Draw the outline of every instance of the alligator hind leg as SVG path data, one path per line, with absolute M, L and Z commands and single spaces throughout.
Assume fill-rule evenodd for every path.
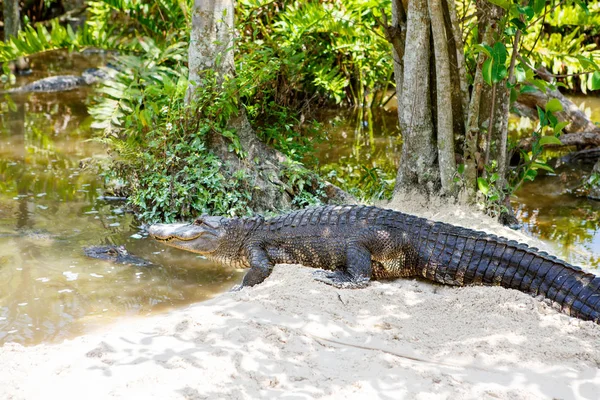
M 366 287 L 371 277 L 372 273 L 371 255 L 369 251 L 365 246 L 358 244 L 350 244 L 347 250 L 347 255 L 346 268 L 343 270 L 329 271 L 319 270 L 314 272 L 313 275 L 315 280 L 340 288 L 358 289 Z

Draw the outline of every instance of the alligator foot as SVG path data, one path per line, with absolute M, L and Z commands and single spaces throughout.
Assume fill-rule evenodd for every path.
M 350 289 L 358 289 L 366 287 L 369 281 L 369 278 L 355 278 L 346 272 L 338 270 L 333 272 L 329 271 L 322 270 L 318 270 L 312 273 L 315 280 L 328 284 L 337 288 Z

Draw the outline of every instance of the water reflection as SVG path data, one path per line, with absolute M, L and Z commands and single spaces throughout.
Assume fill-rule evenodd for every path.
M 360 188 L 362 192 L 376 198 L 383 198 L 390 194 L 401 153 L 401 142 L 396 111 L 363 109 L 359 110 L 324 110 L 316 117 L 323 124 L 323 128 L 327 133 L 327 140 L 316 146 L 317 167 L 322 175 L 327 176 L 330 181 L 358 196 L 362 194 L 355 189 Z
M 556 168 L 556 173 L 538 177 L 535 181 L 529 183 L 517 193 L 513 200 L 513 206 L 516 210 L 518 219 L 523 223 L 523 229 L 532 236 L 547 241 L 561 257 L 572 264 L 597 268 L 600 264 L 600 202 L 588 199 L 577 194 L 582 178 L 590 173 L 590 166 L 584 165 L 564 165 Z
M 85 109 L 86 88 L 58 94 L 18 94 L 0 105 L 0 344 L 9 341 L 28 344 L 64 339 L 88 330 L 92 327 L 123 315 L 135 315 L 152 313 L 202 300 L 231 287 L 240 277 L 240 273 L 214 265 L 184 252 L 166 248 L 144 238 L 138 224 L 124 206 L 98 199 L 103 187 L 103 178 L 95 172 L 79 168 L 80 160 L 92 157 L 106 157 L 105 148 L 90 140 L 90 122 Z M 128 251 L 153 262 L 153 267 L 136 267 L 85 258 L 82 247 L 100 244 L 125 245 Z M 49 73 L 60 74 L 75 73 L 102 61 L 91 57 L 67 56 L 63 53 L 47 53 L 42 60 Z

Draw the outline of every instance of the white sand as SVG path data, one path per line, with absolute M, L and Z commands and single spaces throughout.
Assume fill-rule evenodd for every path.
M 0 399 L 253 399 L 257 398 L 516 399 L 559 398 L 600 399 L 600 326 L 567 317 L 525 294 L 496 287 L 451 288 L 410 280 L 371 283 L 368 288 L 360 290 L 341 290 L 313 281 L 310 269 L 298 266 L 278 266 L 266 283 L 235 293 L 225 293 L 212 300 L 160 316 L 126 321 L 58 345 L 43 345 L 27 348 L 12 343 L 0 348 Z M 396 208 L 434 218 L 525 240 L 521 235 L 502 228 L 483 216 L 449 207 L 442 211 L 431 211 L 436 205 L 403 202 Z

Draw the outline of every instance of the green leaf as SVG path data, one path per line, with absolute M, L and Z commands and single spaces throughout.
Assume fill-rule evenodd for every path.
M 590 55 L 589 59 L 582 55 L 577 55 L 575 56 L 583 68 L 583 69 L 588 70 L 592 69 L 596 70 L 600 69 L 598 65 L 594 62 L 593 57 Z
M 463 174 L 465 170 L 465 165 L 463 164 L 459 164 L 457 168 L 457 172 L 460 174 Z
M 585 2 L 581 0 L 574 0 L 574 2 L 578 5 L 585 11 L 586 15 L 588 15 L 590 14 L 586 2 Z
M 550 145 L 562 145 L 562 143 L 557 137 L 553 136 L 544 136 L 540 138 L 539 143 L 541 146 Z
M 524 94 L 537 92 L 538 90 L 535 86 L 527 85 L 523 85 L 520 90 L 520 94 Z
M 511 5 L 510 1 L 506 0 L 486 0 L 490 3 L 498 6 L 507 10 L 509 9 Z
M 545 8 L 546 1 L 544 0 L 534 0 L 533 5 L 533 9 L 535 13 L 536 14 L 540 14 Z
M 492 58 L 488 58 L 484 63 L 482 68 L 483 78 L 486 83 L 491 86 L 492 84 L 492 72 L 493 60 Z
M 547 124 L 546 115 L 544 111 L 538 106 L 536 106 L 541 127 L 542 126 L 546 126 Z
M 595 71 L 592 75 L 591 77 L 590 90 L 596 90 L 600 89 L 600 71 Z
M 477 44 L 473 46 L 474 49 L 480 52 L 484 52 L 489 58 L 492 58 L 492 49 L 490 46 L 486 45 Z
M 548 83 L 540 79 L 534 79 L 531 83 L 544 93 L 545 93 L 548 86 Z
M 518 9 L 519 13 L 526 16 L 527 20 L 530 20 L 534 15 L 534 10 L 532 7 L 528 6 L 517 6 L 517 11 Z
M 516 88 L 511 88 L 510 91 L 510 104 L 513 104 L 517 99 L 519 94 L 517 90 L 514 89 Z
M 537 171 L 533 169 L 529 169 L 526 174 L 525 173 L 524 180 L 526 180 L 533 181 L 537 175 Z
M 539 162 L 536 162 L 532 163 L 531 167 L 535 169 L 542 169 L 552 173 L 554 172 L 553 168 L 552 168 L 548 165 L 545 163 Z
M 527 28 L 527 27 L 522 21 L 517 18 L 513 18 L 510 22 L 516 26 L 517 28 L 523 32 L 526 32 Z
M 553 98 L 546 103 L 545 110 L 548 112 L 558 112 L 563 110 L 563 107 L 559 100 L 555 98 Z
M 489 191 L 489 185 L 487 181 L 483 178 L 479 177 L 481 178 L 477 178 L 477 182 L 479 190 L 485 195 L 487 195 Z
M 522 65 L 520 64 L 518 65 L 516 65 L 514 71 L 514 75 L 516 79 L 517 82 L 524 82 L 526 79 L 526 72 Z
M 496 42 L 493 47 L 492 55 L 493 55 L 492 80 L 496 83 L 503 79 L 507 74 L 506 62 L 507 58 L 507 52 L 506 48 L 502 42 Z
M 569 124 L 569 121 L 562 121 L 555 125 L 554 129 L 554 133 L 557 134 L 557 133 L 561 133 L 564 128 Z

